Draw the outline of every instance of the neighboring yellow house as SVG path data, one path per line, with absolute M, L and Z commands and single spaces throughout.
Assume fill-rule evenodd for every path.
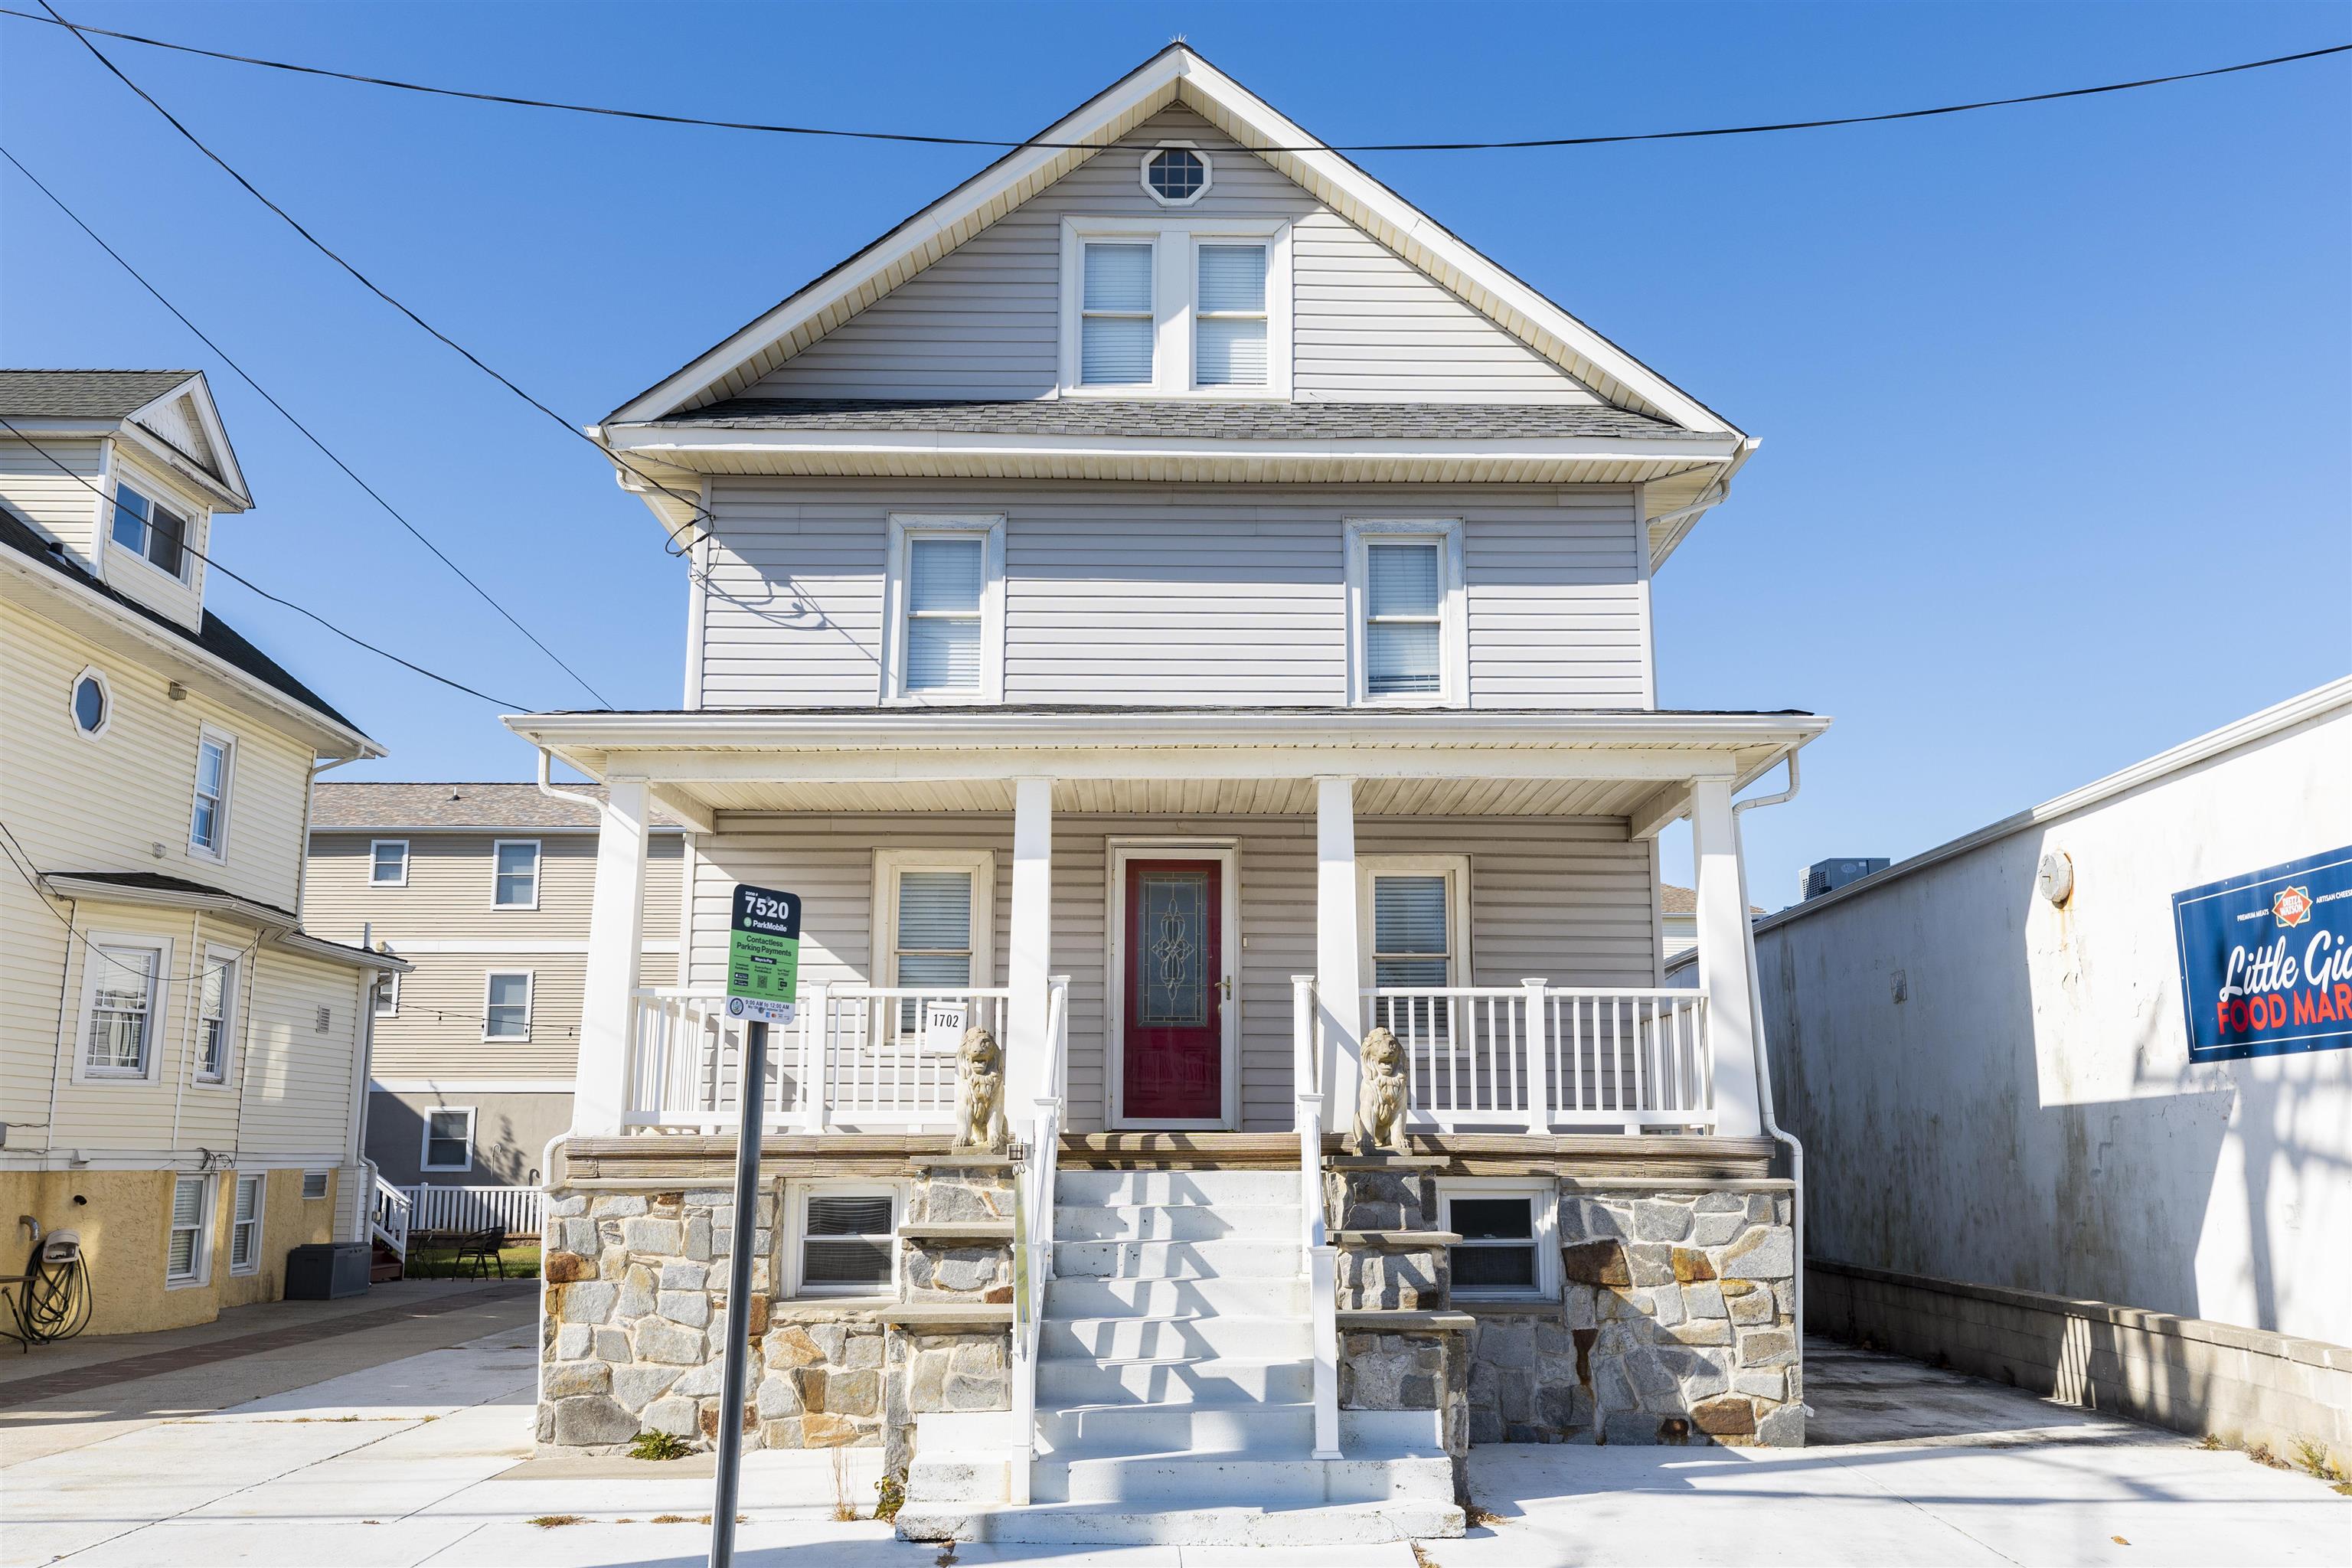
M 10 866 L 0 869 L 0 1220 L 78 1231 L 88 1263 L 97 1334 L 182 1326 L 282 1294 L 287 1251 L 299 1243 L 366 1240 L 373 1192 L 361 1148 L 372 992 L 397 960 L 306 935 L 297 919 L 312 780 L 322 768 L 383 752 L 345 717 L 204 607 L 210 523 L 252 504 L 202 374 L 190 371 L 0 371 L 0 824 Z M 15 1273 L 29 1236 L 22 1227 L 0 1236 L 0 1273 Z

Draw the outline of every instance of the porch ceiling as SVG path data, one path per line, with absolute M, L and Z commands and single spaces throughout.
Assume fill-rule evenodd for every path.
M 1354 799 L 1360 816 L 1625 816 L 1658 788 L 1654 781 L 1428 779 L 1362 781 Z M 1014 805 L 1011 780 L 834 783 L 767 780 L 675 784 L 708 811 L 822 812 L 1010 813 Z M 1058 779 L 1054 785 L 1054 805 L 1056 813 L 1144 816 L 1309 816 L 1316 807 L 1312 779 Z

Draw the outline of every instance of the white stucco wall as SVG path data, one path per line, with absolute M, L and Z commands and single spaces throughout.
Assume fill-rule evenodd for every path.
M 2189 1065 L 2170 900 L 2173 892 L 2352 843 L 2352 680 L 2303 699 L 2308 710 L 2294 723 L 2076 809 L 2027 813 L 2023 826 L 1907 871 L 1903 868 L 1764 926 L 1756 942 L 1779 1113 L 1808 1149 L 1808 1252 L 1819 1258 L 2076 1296 L 2352 1344 L 2352 1049 Z M 2050 848 L 2072 857 L 2076 889 L 2063 909 L 2036 894 L 2036 865 Z

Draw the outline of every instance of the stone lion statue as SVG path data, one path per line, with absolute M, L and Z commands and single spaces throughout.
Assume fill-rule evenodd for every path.
M 1009 1133 L 1003 1103 L 1003 1086 L 1001 1048 L 992 1031 L 974 1026 L 964 1032 L 959 1050 L 957 1076 L 955 1146 L 1001 1152 L 1009 1146 Z
M 1409 1100 L 1405 1078 L 1403 1048 L 1390 1028 L 1376 1026 L 1362 1037 L 1359 1094 L 1350 1142 L 1359 1153 L 1369 1154 L 1381 1149 L 1399 1155 L 1410 1153 L 1404 1129 Z

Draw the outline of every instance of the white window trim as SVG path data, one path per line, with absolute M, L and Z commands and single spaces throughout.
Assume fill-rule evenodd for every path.
M 1451 1205 L 1454 1198 L 1498 1198 L 1525 1196 L 1529 1200 L 1537 1285 L 1529 1289 L 1465 1289 L 1456 1285 L 1452 1293 L 1456 1300 L 1475 1301 L 1530 1301 L 1557 1300 L 1560 1289 L 1559 1245 L 1556 1238 L 1559 1196 L 1556 1182 L 1547 1179 L 1507 1178 L 1440 1178 L 1437 1183 L 1440 1230 L 1452 1232 Z
M 1473 984 L 1470 938 L 1471 899 L 1469 857 L 1456 854 L 1419 853 L 1358 856 L 1359 892 L 1359 937 L 1362 985 L 1372 987 L 1377 950 L 1373 888 L 1376 877 L 1443 875 L 1447 878 L 1448 987 Z
M 174 1173 L 171 1197 L 165 1207 L 166 1232 L 164 1287 L 166 1290 L 204 1287 L 209 1284 L 214 1248 L 214 1226 L 217 1219 L 218 1191 L 216 1179 L 209 1173 Z M 195 1226 L 189 1274 L 176 1277 L 171 1273 L 170 1242 L 173 1233 L 178 1228 L 172 1220 L 179 1181 L 194 1180 L 200 1184 L 199 1215 Z
M 1388 707 L 1466 707 L 1468 700 L 1468 661 L 1465 594 L 1463 562 L 1463 524 L 1461 519 L 1349 519 L 1346 521 L 1346 592 L 1348 624 L 1348 700 L 1350 706 Z M 1439 544 L 1440 595 L 1440 688 L 1437 692 L 1375 696 L 1370 693 L 1367 650 L 1369 604 L 1367 541 L 1388 542 L 1426 542 Z
M 905 1184 L 884 1179 L 864 1178 L 821 1178 L 788 1182 L 786 1187 L 783 1268 L 784 1296 L 791 1298 L 833 1300 L 897 1300 L 902 1251 L 896 1242 L 896 1230 L 907 1221 L 907 1194 Z M 868 1295 L 836 1287 L 809 1287 L 803 1279 L 803 1244 L 807 1237 L 806 1205 L 813 1195 L 887 1195 L 892 1203 L 891 1278 L 887 1283 Z
M 71 1080 L 77 1084 L 122 1084 L 160 1082 L 163 1041 L 165 1037 L 174 949 L 173 938 L 150 934 L 86 931 L 80 954 L 83 971 L 80 1004 L 73 1048 Z M 137 1073 L 88 1068 L 89 1033 L 100 973 L 106 963 L 99 950 L 110 946 L 143 949 L 156 953 L 156 971 L 151 1000 L 144 1071 Z
M 535 997 L 535 970 L 496 969 L 485 972 L 480 1043 L 490 1045 L 520 1045 L 530 1043 L 531 1038 Z M 520 1036 L 496 1036 L 489 1033 L 490 981 L 496 977 L 520 974 L 526 981 L 524 1009 L 524 1033 Z
M 115 702 L 110 681 L 102 670 L 93 665 L 83 667 L 68 683 L 66 707 L 69 726 L 75 734 L 84 741 L 94 742 L 103 738 L 110 727 L 115 712 Z M 94 730 L 82 730 L 75 706 L 75 700 L 84 680 L 96 680 L 101 693 L 103 708 L 100 722 Z
M 225 863 L 236 805 L 236 776 L 238 745 L 236 735 L 207 723 L 199 728 L 199 747 L 191 785 L 191 812 L 187 835 L 187 849 L 191 857 Z M 215 843 L 208 847 L 195 840 L 195 805 L 200 791 L 202 750 L 207 742 L 219 745 L 223 752 L 221 786 L 215 809 Z
M 1174 140 L 1156 143 L 1141 151 L 1137 166 L 1139 184 L 1149 199 L 1161 207 L 1180 209 L 1196 205 L 1214 185 L 1214 160 L 1207 151 L 1190 141 Z M 1171 198 L 1163 195 L 1151 185 L 1150 176 L 1151 163 L 1157 154 L 1171 150 L 1181 150 L 1192 153 L 1202 165 L 1203 180 L 1201 188 L 1190 197 Z
M 421 1119 L 421 1138 L 418 1168 L 420 1172 L 446 1173 L 461 1173 L 472 1171 L 475 1162 L 475 1138 L 477 1124 L 477 1108 L 472 1106 L 432 1106 L 424 1108 Z M 430 1162 L 434 1115 L 462 1114 L 465 1119 L 465 1142 L 467 1155 L 465 1162 L 458 1164 L 435 1164 Z
M 1065 397 L 1181 399 L 1213 401 L 1288 401 L 1293 390 L 1293 281 L 1291 226 L 1289 221 L 1173 216 L 1163 217 L 1064 218 L 1061 228 L 1059 395 Z M 1264 386 L 1194 386 L 1193 335 L 1197 246 L 1203 241 L 1262 242 L 1268 247 L 1266 296 L 1268 380 Z M 1149 240 L 1153 244 L 1154 379 L 1150 384 L 1082 384 L 1080 358 L 1085 242 Z
M 535 838 L 497 838 L 493 840 L 490 863 L 491 883 L 489 907 L 496 911 L 514 913 L 537 911 L 540 908 L 541 885 L 544 870 L 544 844 L 542 839 Z M 528 843 L 533 849 L 531 900 L 528 904 L 511 904 L 499 902 L 499 853 L 504 847 Z
M 373 889 L 405 888 L 408 883 L 411 841 L 405 838 L 371 839 L 369 848 L 370 875 L 366 884 Z M 389 843 L 401 846 L 400 868 L 401 874 L 397 879 L 389 881 L 378 880 L 375 877 L 377 849 Z M 495 900 L 495 853 L 494 849 L 493 868 L 493 897 Z M 534 879 L 534 892 L 536 889 L 536 874 Z
M 103 541 L 107 550 L 132 556 L 151 571 L 184 587 L 194 584 L 198 552 L 204 548 L 203 535 L 211 516 L 210 507 L 192 507 L 177 499 L 161 499 L 169 492 L 144 479 L 128 484 L 118 476 L 105 509 Z M 177 574 L 166 571 L 149 557 L 146 545 L 152 528 L 152 510 L 160 504 L 182 518 L 185 528 L 182 537 L 181 571 Z M 142 522 L 142 546 L 135 551 L 119 541 L 112 531 L 120 510 L 118 496 L 127 487 L 150 507 L 150 520 Z
M 305 1169 L 302 1173 L 301 1202 L 327 1202 L 331 1195 L 331 1171 L 325 1169 Z M 310 1188 L 314 1178 L 321 1190 L 315 1195 L 310 1193 Z
M 245 977 L 246 949 L 213 944 L 205 946 L 202 969 L 191 994 L 191 1006 L 194 1013 L 193 1035 L 196 1043 L 189 1063 L 191 1087 L 206 1089 L 226 1089 L 235 1079 L 237 1054 L 236 1043 L 241 1018 L 240 992 Z M 231 973 L 223 988 L 223 1050 L 221 1074 L 216 1078 L 205 1076 L 202 1066 L 203 989 L 202 973 L 218 963 L 231 966 Z
M 876 850 L 872 937 L 874 984 L 887 989 L 897 984 L 898 952 L 896 939 L 898 876 L 908 871 L 970 871 L 973 879 L 971 987 L 992 988 L 994 972 L 992 943 L 996 905 L 995 856 L 991 850 L 908 848 Z
M 880 700 L 885 706 L 933 707 L 1001 703 L 1003 700 L 1004 641 L 1004 552 L 1005 518 L 1000 514 L 932 514 L 890 513 L 884 605 L 884 649 Z M 983 577 L 981 598 L 980 684 L 974 691 L 907 691 L 908 639 L 906 626 L 910 589 L 911 542 L 919 538 L 982 536 Z
M 397 1018 L 399 1015 L 399 1004 L 401 974 L 396 971 L 384 971 L 378 975 L 371 1016 L 376 1018 Z M 487 1004 L 486 1000 L 485 1018 L 487 1023 Z
M 226 1214 L 228 1238 L 226 1252 L 229 1261 L 228 1273 L 233 1276 L 249 1276 L 260 1271 L 268 1190 L 266 1173 L 247 1172 L 236 1174 L 230 1184 L 230 1201 Z M 255 1198 L 252 1220 L 252 1243 L 249 1261 L 242 1265 L 236 1263 L 236 1234 L 238 1223 L 236 1217 L 236 1201 L 238 1189 L 250 1181 L 254 1185 Z

